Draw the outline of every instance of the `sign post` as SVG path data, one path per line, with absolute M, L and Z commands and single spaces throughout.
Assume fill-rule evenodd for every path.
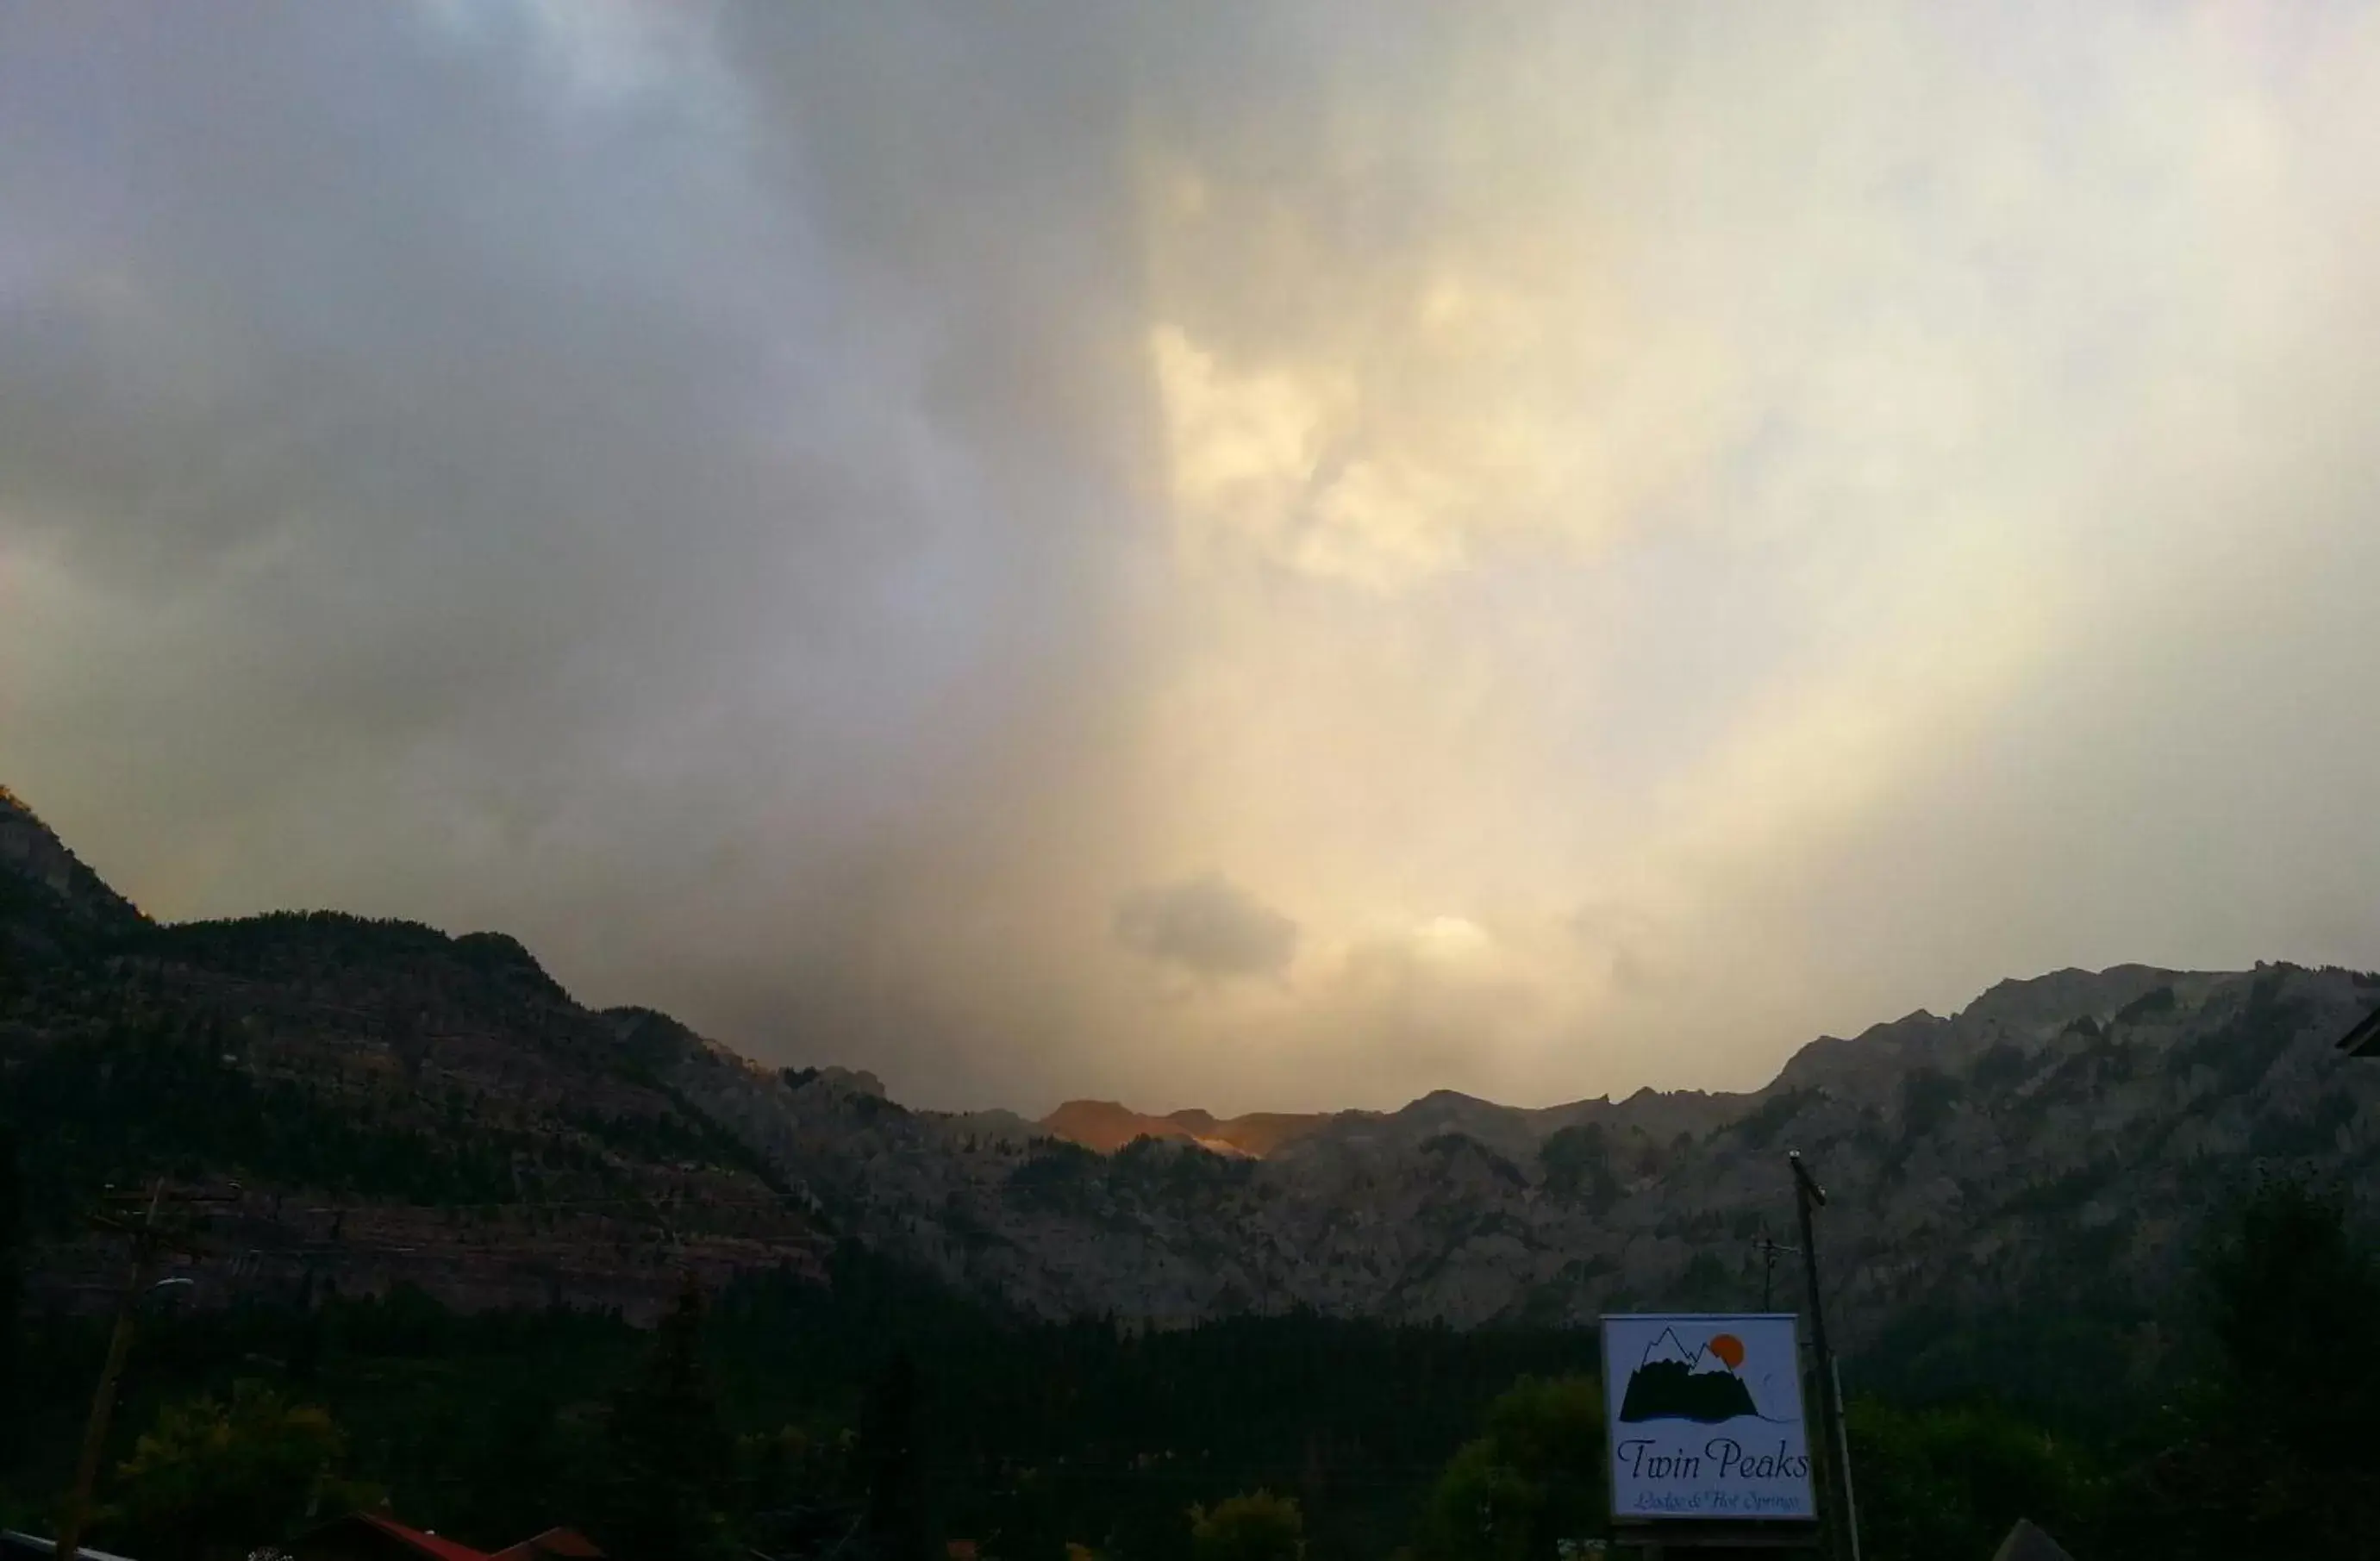
M 1797 1215 L 1806 1271 L 1817 1386 L 1832 1488 L 1831 1517 L 1839 1540 L 1837 1553 L 1852 1561 L 1861 1561 L 1855 1501 L 1852 1493 L 1848 1445 L 1839 1371 L 1827 1337 L 1812 1211 L 1826 1204 L 1828 1197 L 1808 1169 L 1798 1151 L 1789 1151 L 1787 1157 L 1796 1186 Z
M 1747 1549 L 1809 1548 L 1817 1541 L 1817 1519 L 1795 1316 L 1764 1313 L 1607 1314 L 1601 1321 L 1614 1530 L 1632 1543 L 1660 1548 Z

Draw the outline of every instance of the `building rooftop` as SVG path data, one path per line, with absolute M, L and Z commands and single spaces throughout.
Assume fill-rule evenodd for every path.
M 553 1528 L 495 1553 L 492 1561 L 604 1561 L 605 1553 L 583 1535 L 568 1528 Z
M 50 1557 L 55 1555 L 55 1545 L 53 1540 L 17 1531 L 0 1531 L 0 1561 L 30 1561 L 36 1557 Z M 86 1546 L 78 1546 L 78 1555 L 90 1561 L 129 1561 L 124 1557 Z

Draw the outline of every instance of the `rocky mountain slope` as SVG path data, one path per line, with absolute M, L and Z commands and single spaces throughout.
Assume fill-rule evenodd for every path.
M 510 939 L 319 915 L 155 928 L 128 912 L 75 911 L 49 875 L 14 879 L 0 922 L 19 950 L 0 987 L 0 1076 L 64 1209 L 102 1178 L 153 1169 L 247 1182 L 228 1245 L 249 1254 L 242 1284 L 417 1282 L 462 1305 L 554 1299 L 637 1309 L 662 1292 L 669 1266 L 814 1268 L 823 1240 L 849 1235 L 1040 1314 L 1102 1313 L 1163 1325 L 1244 1309 L 1305 1308 L 1408 1319 L 1576 1321 L 1616 1308 L 1759 1304 L 1759 1236 L 1791 1237 L 1787 1147 L 1804 1152 L 1833 1192 L 1822 1233 L 1839 1315 L 1852 1337 L 2033 1297 L 2150 1294 L 2178 1271 L 2203 1212 L 2261 1163 L 2286 1162 L 2380 1197 L 2380 1065 L 2342 1057 L 2332 1043 L 2380 1000 L 2380 976 L 2279 964 L 2232 974 L 2120 967 L 2001 983 L 1950 1018 L 1923 1013 L 1803 1047 L 1767 1087 L 1746 1095 L 1654 1094 L 1523 1110 L 1440 1091 L 1395 1112 L 1219 1120 L 1079 1102 L 1039 1124 L 1002 1111 L 944 1115 L 905 1108 L 864 1072 L 759 1067 L 654 1012 L 581 1010 Z M 97 1294 L 99 1249 L 58 1239 L 36 1274 L 51 1295 Z
M 117 1243 L 89 1232 L 80 1219 L 111 1182 L 224 1193 L 236 1178 L 241 1195 L 208 1209 L 201 1300 L 323 1289 L 377 1293 L 406 1281 L 457 1306 L 540 1305 L 557 1300 L 648 1316 L 669 1303 L 683 1265 L 718 1276 L 755 1266 L 817 1272 L 823 1240 L 803 1192 L 673 1095 L 660 1076 L 702 1045 L 634 1010 L 602 1015 L 579 1008 L 513 939 L 323 914 L 157 926 L 104 887 L 14 797 L 0 797 L 0 1122 L 16 1126 L 37 1246 L 28 1278 L 33 1305 L 110 1305 L 123 1273 Z
M 2361 1198 L 2380 1192 L 2380 1068 L 2339 1056 L 2333 1041 L 2380 998 L 2380 977 L 2277 965 L 2241 974 L 2179 973 L 2132 966 L 2001 983 L 1951 1019 L 1923 1014 L 1805 1047 L 1767 1088 L 1745 1096 L 1644 1094 L 1527 1112 L 1441 1093 L 1389 1115 L 1339 1115 L 1262 1159 L 1217 1156 L 1178 1140 L 1143 1139 L 1114 1153 L 905 1109 L 875 1094 L 798 1074 L 759 1084 L 726 1070 L 675 1081 L 705 1110 L 808 1180 L 852 1228 L 960 1281 L 990 1287 L 1035 1310 L 1181 1321 L 1253 1306 L 1482 1323 L 1497 1320 L 1582 1321 L 1602 1311 L 1657 1305 L 1741 1307 L 1760 1301 L 1759 1236 L 1791 1237 L 1788 1146 L 1803 1151 L 1833 1190 L 1823 1235 L 1841 1318 L 1859 1333 L 1921 1307 L 1955 1311 L 2036 1296 L 2151 1292 L 2179 1271 L 2203 1211 L 2263 1163 L 2285 1162 L 2340 1180 Z

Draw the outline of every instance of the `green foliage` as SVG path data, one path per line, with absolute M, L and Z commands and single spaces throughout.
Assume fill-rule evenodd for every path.
M 917 1368 L 913 1358 L 905 1350 L 896 1353 L 868 1394 L 857 1446 L 866 1487 L 865 1528 L 872 1554 L 881 1561 L 926 1561 L 930 1553 Z
M 103 1530 L 125 1548 L 159 1561 L 234 1561 L 256 1546 L 288 1539 L 307 1521 L 371 1504 L 377 1493 L 341 1477 L 346 1441 L 327 1412 L 318 1407 L 290 1404 L 261 1380 L 237 1382 L 227 1401 L 208 1396 L 167 1406 L 136 1445 L 131 1458 L 119 1468 L 115 1502 Z
M 704 1294 L 689 1275 L 675 1306 L 661 1323 L 638 1379 L 612 1396 L 607 1422 L 607 1459 L 598 1537 L 610 1553 L 648 1561 L 722 1561 L 735 1552 L 722 1512 L 733 1467 L 734 1445 L 721 1417 L 703 1361 Z
M 1988 1398 L 2023 1408 L 2026 1414 L 2063 1433 L 2101 1442 L 2122 1436 L 2146 1411 L 2147 1381 L 2134 1381 L 2134 1368 L 2154 1314 L 2142 1299 L 2113 1288 L 2107 1279 L 2053 1272 L 1990 1306 L 1937 1301 L 1911 1306 L 1869 1339 L 1844 1364 L 1847 1388 L 1855 1395 L 1903 1405 L 1939 1405 Z
M 725 1535 L 771 1555 L 908 1555 L 965 1536 L 988 1557 L 1056 1557 L 1069 1541 L 1134 1561 L 1194 1561 L 1185 1508 L 1259 1489 L 1295 1497 L 1308 1561 L 1370 1561 L 1411 1544 L 1424 1559 L 1555 1557 L 1560 1542 L 1597 1536 L 1606 1525 L 1600 1394 L 1584 1368 L 1595 1349 L 1585 1331 L 1401 1327 L 1289 1313 L 1142 1335 L 1095 1323 L 1028 1324 L 854 1250 L 836 1257 L 832 1288 L 790 1277 L 746 1280 L 650 1335 L 609 1318 L 563 1313 L 453 1315 L 417 1295 L 324 1302 L 305 1317 L 263 1311 L 157 1317 L 143 1327 L 123 1421 L 127 1437 L 195 1395 L 220 1403 L 285 1364 L 282 1399 L 322 1404 L 346 1432 L 354 1474 L 387 1487 L 399 1519 L 491 1550 L 557 1522 L 611 1536 L 630 1483 L 645 1492 L 643 1524 L 705 1544 Z M 1874 1557 L 1985 1555 L 2016 1516 L 2032 1518 L 2091 1561 L 2171 1561 L 2214 1553 L 2357 1557 L 2357 1538 L 2275 1528 L 2276 1491 L 2311 1513 L 2358 1496 L 2352 1460 L 2288 1440 L 2296 1406 L 2342 1417 L 2373 1401 L 2353 1380 L 2352 1351 L 2307 1345 L 2287 1373 L 2225 1366 L 2171 1426 L 2116 1412 L 2124 1407 L 2125 1328 L 2095 1320 L 2099 1301 L 2076 1291 L 2026 1308 L 2031 1332 L 1998 1313 L 1937 1313 L 1854 1360 L 1855 1387 L 1901 1396 L 1856 1402 L 1852 1428 L 1868 1553 Z M 2276 1208 L 2220 1250 L 2230 1336 L 2351 1337 L 2369 1262 L 2330 1227 Z M 38 1446 L 68 1457 L 104 1339 L 104 1322 L 36 1321 L 26 1367 Z M 0 1474 L 28 1513 L 64 1483 L 62 1460 L 35 1474 Z M 2050 1407 L 2052 1431 L 2030 1410 L 1941 1399 L 1983 1382 Z M 181 1561 L 172 1540 L 137 1543 L 121 1519 L 97 1540 L 148 1560 Z M 286 1386 L 308 1338 L 320 1360 L 304 1392 Z M 2132 1515 L 2171 1509 L 2178 1520 L 2143 1540 Z M 2336 1315 L 2304 1309 L 2306 1291 L 2345 1297 Z M 914 1362 L 908 1387 L 894 1391 L 893 1354 L 905 1348 Z M 1923 1366 L 1885 1379 L 1878 1363 L 1894 1355 Z
M 2029 1519 L 2057 1535 L 2082 1532 L 2097 1519 L 2099 1479 L 2072 1447 L 2004 1410 L 1986 1405 L 1900 1411 L 1869 1399 L 1850 1405 L 1847 1419 L 1865 1555 L 1876 1561 L 1935 1561 L 1937 1557 L 1989 1555 L 2019 1519 Z
M 13 1459 L 21 1428 L 21 1326 L 25 1225 L 17 1133 L 6 1122 L 0 1122 L 0 1469 L 5 1469 Z
M 436 1520 L 441 1532 L 456 1531 L 481 1537 L 492 1544 L 536 1533 L 562 1523 L 591 1523 L 599 1504 L 580 1493 L 588 1470 L 609 1475 L 609 1449 L 595 1416 L 576 1412 L 552 1385 L 534 1380 L 490 1383 L 474 1413 L 451 1416 L 440 1410 L 423 1429 L 453 1439 L 458 1473 L 444 1517 Z M 441 1471 L 420 1469 L 416 1478 L 438 1479 Z M 406 1488 L 408 1511 L 417 1493 L 410 1481 Z
M 2380 1264 L 2348 1233 L 2344 1204 L 2294 1181 L 2278 1180 L 2252 1192 L 2206 1260 L 2207 1324 L 2216 1360 L 2180 1412 L 2174 1442 L 2143 1476 L 2146 1505 L 2173 1518 L 2171 1543 L 2176 1556 L 2298 1555 L 2380 1556 L 2380 1471 L 2369 1449 L 2373 1427 L 2380 1416 L 2380 1360 L 2363 1343 L 2380 1309 Z
M 1299 1561 L 1305 1552 L 1303 1518 L 1296 1501 L 1260 1489 L 1251 1494 L 1234 1495 L 1207 1507 L 1192 1506 L 1189 1515 L 1194 1561 Z
M 1485 1434 L 1459 1449 L 1431 1491 L 1422 1520 L 1420 1552 L 1427 1561 L 1553 1561 L 1562 1542 L 1602 1534 L 1608 1525 L 1607 1459 L 1602 1387 L 1594 1376 L 1571 1376 L 1555 1379 L 1524 1378 L 1498 1398 L 1488 1410 Z
M 817 1436 L 798 1426 L 785 1425 L 770 1432 L 745 1434 L 737 1438 L 735 1487 L 730 1507 L 731 1523 L 748 1546 L 768 1555 L 814 1555 L 829 1553 L 854 1534 L 854 1519 L 839 1498 L 851 1439 L 839 1435 Z

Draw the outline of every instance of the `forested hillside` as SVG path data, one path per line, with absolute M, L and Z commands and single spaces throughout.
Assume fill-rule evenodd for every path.
M 322 913 L 168 926 L 150 922 L 90 878 L 72 899 L 7 864 L 71 861 L 30 816 L 14 799 L 0 799 L 0 836 L 19 842 L 0 862 L 0 1114 L 23 1135 L 31 1303 L 80 1310 L 108 1304 L 117 1259 L 80 1217 L 104 1190 L 164 1179 L 176 1188 L 242 1192 L 215 1210 L 210 1240 L 227 1260 L 207 1265 L 209 1303 L 411 1284 L 456 1306 L 542 1305 L 559 1298 L 651 1320 L 668 1302 L 682 1266 L 719 1278 L 747 1270 L 816 1270 L 821 1238 L 801 1191 L 673 1093 L 662 1076 L 694 1040 L 639 1013 L 595 1014 L 577 1006 L 513 939 Z

